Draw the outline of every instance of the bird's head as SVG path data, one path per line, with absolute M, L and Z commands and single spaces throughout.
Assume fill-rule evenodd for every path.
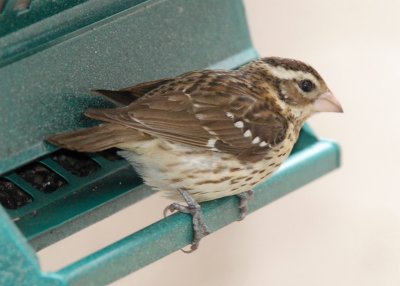
M 301 123 L 314 114 L 320 112 L 343 112 L 341 105 L 331 92 L 322 78 L 314 68 L 302 62 L 296 60 L 274 57 L 267 57 L 254 62 L 256 68 L 260 70 L 264 81 L 266 81 L 273 91 L 271 94 L 285 113 L 295 120 Z

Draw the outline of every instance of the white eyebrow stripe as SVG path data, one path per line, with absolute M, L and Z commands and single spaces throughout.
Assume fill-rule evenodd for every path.
M 297 71 L 291 70 L 286 69 L 281 66 L 274 66 L 267 64 L 272 75 L 277 77 L 281 79 L 289 80 L 298 79 L 308 79 L 318 86 L 319 86 L 319 82 L 313 74 L 301 71 Z

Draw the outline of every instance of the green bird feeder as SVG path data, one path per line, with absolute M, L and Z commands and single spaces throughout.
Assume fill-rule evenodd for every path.
M 43 272 L 39 265 L 36 252 L 154 193 L 146 187 L 128 164 L 111 151 L 87 155 L 64 150 L 58 150 L 43 141 L 51 135 L 97 124 L 81 115 L 87 108 L 110 106 L 103 98 L 90 95 L 91 88 L 116 89 L 155 79 L 174 76 L 192 70 L 207 68 L 233 69 L 259 57 L 250 40 L 242 0 L 115 0 L 0 0 L 0 202 L 0 285 L 101 285 L 112 282 L 189 244 L 192 239 L 191 219 L 186 214 L 174 214 L 120 240 L 56 272 Z M 310 128 L 306 125 L 290 157 L 273 177 L 256 188 L 255 197 L 250 204 L 250 213 L 338 167 L 340 163 L 340 148 L 336 143 L 318 139 Z M 213 232 L 238 219 L 238 197 L 227 197 L 202 204 L 206 222 Z

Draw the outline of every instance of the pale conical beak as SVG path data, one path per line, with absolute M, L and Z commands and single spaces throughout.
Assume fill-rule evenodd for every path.
M 316 112 L 334 112 L 343 113 L 343 109 L 341 105 L 335 96 L 329 91 L 324 93 L 313 103 L 313 110 Z

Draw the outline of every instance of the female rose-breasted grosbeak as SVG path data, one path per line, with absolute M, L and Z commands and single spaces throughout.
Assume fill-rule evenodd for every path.
M 189 206 L 183 206 L 176 203 L 166 208 L 171 211 L 178 210 L 192 214 L 195 232 L 191 250 L 196 249 L 201 238 L 208 233 L 201 214 L 200 202 L 238 194 L 241 199 L 242 219 L 247 212 L 247 201 L 253 187 L 271 175 L 289 155 L 297 139 L 301 128 L 307 118 L 318 112 L 342 112 L 342 108 L 321 77 L 311 66 L 296 60 L 273 57 L 269 57 L 253 61 L 238 70 L 229 71 L 221 70 L 207 70 L 190 72 L 177 77 L 146 82 L 119 91 L 99 90 L 94 91 L 123 106 L 111 109 L 90 109 L 84 114 L 91 118 L 103 121 L 101 125 L 73 132 L 52 136 L 48 140 L 52 143 L 66 148 L 83 152 L 95 152 L 114 147 L 122 149 L 119 153 L 129 161 L 143 178 L 146 184 L 177 201 L 184 198 Z

